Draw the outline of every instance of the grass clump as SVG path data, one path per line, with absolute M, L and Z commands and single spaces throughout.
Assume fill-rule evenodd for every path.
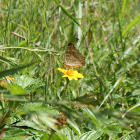
M 140 19 L 140 4 L 139 0 L 131 1 L 112 0 L 114 1 L 102 0 L 93 1 L 87 0 L 68 1 L 56 0 L 52 1 L 46 0 L 36 0 L 26 1 L 11 0 L 7 1 L 0 1 L 0 84 L 0 138 L 3 140 L 20 140 L 24 139 L 51 140 L 57 139 L 64 140 L 75 139 L 80 140 L 84 139 L 103 140 L 139 139 L 140 125 L 139 119 L 140 105 L 140 65 L 139 61 L 140 53 L 140 37 L 139 33 Z M 63 64 L 65 57 L 65 49 L 70 42 L 74 44 L 78 51 L 85 57 L 86 65 L 78 69 L 66 70 Z M 65 75 L 65 77 L 57 70 L 59 67 Z M 76 63 L 74 60 L 70 63 Z M 73 60 L 71 56 L 69 60 Z

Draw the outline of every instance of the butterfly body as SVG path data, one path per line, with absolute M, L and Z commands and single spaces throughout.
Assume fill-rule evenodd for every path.
M 73 43 L 69 43 L 65 51 L 64 66 L 65 66 L 69 68 L 79 68 L 85 65 L 85 57 L 79 52 L 80 51 L 75 48 Z

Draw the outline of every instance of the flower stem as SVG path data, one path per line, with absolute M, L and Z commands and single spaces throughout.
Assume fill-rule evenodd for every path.
M 67 77 L 66 79 L 66 83 L 63 94 L 62 95 L 62 99 L 64 99 L 66 95 L 67 87 L 69 83 L 69 79 Z

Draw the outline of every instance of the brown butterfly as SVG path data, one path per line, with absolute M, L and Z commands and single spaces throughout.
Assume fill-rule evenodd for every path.
M 80 51 L 75 48 L 73 43 L 69 43 L 65 51 L 64 66 L 65 66 L 69 68 L 79 68 L 85 65 L 85 57 L 79 52 Z

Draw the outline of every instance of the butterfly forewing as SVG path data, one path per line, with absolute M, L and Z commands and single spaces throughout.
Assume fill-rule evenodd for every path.
M 69 43 L 65 51 L 65 58 L 64 65 L 67 67 L 72 68 L 70 67 L 79 68 L 85 65 L 85 57 L 78 51 L 80 50 L 77 50 L 74 46 L 74 44 L 70 43 Z

